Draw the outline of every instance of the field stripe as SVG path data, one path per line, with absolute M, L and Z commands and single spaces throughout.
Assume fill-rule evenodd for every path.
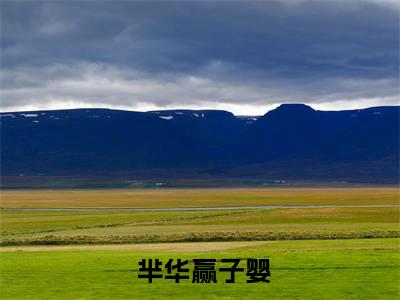
M 252 246 L 265 245 L 269 243 L 268 241 L 235 241 L 233 242 L 210 242 L 188 243 L 160 243 L 138 244 L 107 245 L 63 245 L 41 246 L 22 246 L 0 247 L 0 252 L 12 252 L 27 251 L 31 252 L 52 251 L 63 251 L 86 250 L 141 250 L 164 251 L 190 252 L 195 251 L 210 251 L 221 250 Z
M 46 208 L 1 208 L 1 210 L 6 211 L 205 211 L 228 210 L 258 210 L 281 209 L 309 209 L 334 208 L 332 209 L 341 208 L 393 208 L 400 207 L 400 205 L 308 205 L 290 205 L 286 206 L 273 205 L 269 206 L 229 206 L 207 207 L 169 207 L 149 208 L 139 207 L 141 208 L 133 207 L 112 208 L 102 207 L 83 207 L 61 208 L 56 208 L 52 207 Z

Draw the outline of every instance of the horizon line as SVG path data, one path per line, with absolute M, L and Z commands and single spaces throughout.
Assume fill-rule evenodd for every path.
M 227 109 L 211 108 L 177 108 L 179 107 L 145 110 L 130 109 L 127 107 L 115 107 L 89 106 L 67 107 L 63 108 L 35 109 L 7 110 L 0 110 L 0 114 L 9 113 L 39 112 L 46 111 L 78 110 L 93 110 L 97 109 L 108 110 L 122 111 L 133 112 L 141 112 L 146 113 L 168 111 L 225 111 L 231 113 L 236 116 L 260 116 L 265 114 L 283 105 L 302 105 L 307 106 L 317 111 L 348 111 L 366 109 L 382 107 L 400 107 L 400 105 L 382 105 L 364 106 L 356 108 L 346 109 L 319 109 L 315 108 L 312 104 L 300 103 L 292 103 L 286 103 L 274 104 L 272 109 L 270 105 L 266 105 L 266 110 L 261 114 L 237 114 Z

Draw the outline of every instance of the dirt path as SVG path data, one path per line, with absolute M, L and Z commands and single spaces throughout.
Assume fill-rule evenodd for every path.
M 60 251 L 83 250 L 138 250 L 161 251 L 191 252 L 208 251 L 231 249 L 236 248 L 260 245 L 268 243 L 264 241 L 250 241 L 248 242 L 210 242 L 188 243 L 168 243 L 146 244 L 113 245 L 84 245 L 40 246 L 22 246 L 4 247 L 0 247 L 0 252 L 16 252 L 20 251 L 27 252 L 50 251 Z
M 92 208 L 88 207 L 62 208 L 56 208 L 52 207 L 46 208 L 1 208 L 1 210 L 14 211 L 203 211 L 226 210 L 255 210 L 278 209 L 299 209 L 322 208 L 387 208 L 400 207 L 400 205 L 296 205 L 290 206 L 276 205 L 274 206 L 232 206 L 210 207 L 170 207 L 150 208 L 146 208 L 124 207 L 118 208 L 94 207 Z

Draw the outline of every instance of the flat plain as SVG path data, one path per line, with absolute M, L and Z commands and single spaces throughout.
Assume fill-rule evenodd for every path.
M 93 207 L 107 207 L 111 208 L 138 207 L 156 208 L 161 207 L 206 207 L 241 206 L 274 205 L 392 205 L 399 205 L 400 189 L 394 188 L 272 188 L 233 188 L 227 189 L 223 188 L 209 189 L 105 189 L 83 190 L 8 190 L 2 191 L 1 208 L 40 208 Z
M 355 240 L 281 241 L 261 242 L 255 245 L 241 245 L 224 248 L 224 242 L 214 243 L 222 246 L 210 250 L 210 246 L 198 242 L 190 249 L 179 250 L 179 243 L 174 251 L 170 249 L 175 244 L 162 244 L 170 247 L 161 251 L 156 244 L 147 244 L 147 248 L 140 250 L 125 249 L 119 244 L 107 250 L 96 250 L 72 249 L 53 251 L 47 247 L 41 251 L 17 251 L 0 253 L 1 261 L 1 281 L 2 299 L 267 299 L 397 299 L 399 295 L 399 276 L 400 272 L 398 239 L 361 239 Z M 192 258 L 214 258 L 218 260 L 225 258 L 242 258 L 241 267 L 246 268 L 245 259 L 270 257 L 271 272 L 270 283 L 246 283 L 245 273 L 237 273 L 235 284 L 226 284 L 224 280 L 230 277 L 225 273 L 217 271 L 217 283 L 209 284 L 197 284 L 185 279 L 178 284 L 164 278 L 155 279 L 151 284 L 144 279 L 138 278 L 138 262 L 144 258 L 161 259 L 164 263 L 170 259 L 188 259 L 190 272 L 193 271 Z
M 3 191 L 2 196 L 2 231 L 1 245 L 6 245 L 130 243 L 147 242 L 181 242 L 261 240 L 314 239 L 380 237 L 399 237 L 399 189 L 392 188 L 333 189 L 310 188 L 308 189 L 243 189 L 123 190 L 63 190 Z M 221 207 L 221 210 L 209 211 L 131 211 L 124 208 L 172 208 L 175 207 Z M 242 207 L 259 205 L 278 207 L 274 209 L 244 209 L 236 210 L 222 209 L 229 206 Z M 298 205 L 303 207 L 294 209 L 278 208 L 283 205 Z M 62 210 L 69 208 L 94 209 L 99 210 Z M 327 208 L 323 205 L 342 206 Z M 381 205 L 384 207 L 368 207 L 371 205 Z M 322 206 L 309 208 L 310 205 Z
M 263 299 L 266 295 L 272 299 L 393 299 L 400 296 L 399 241 L 400 231 L 399 188 L 368 188 L 336 189 L 310 188 L 306 189 L 211 189 L 157 190 L 27 190 L 2 191 L 1 203 L 1 287 L 3 299 L 95 299 L 177 299 L 236 299 L 251 296 L 255 299 Z M 271 257 L 271 284 L 246 284 L 244 275 L 240 275 L 236 284 L 230 286 L 221 281 L 214 285 L 198 285 L 187 282 L 176 284 L 164 279 L 148 284 L 138 278 L 138 261 L 143 258 L 185 258 L 190 259 L 197 258 L 242 258 L 261 257 Z M 277 206 L 271 209 L 225 209 L 205 211 L 131 211 L 124 208 L 223 207 L 228 206 Z M 89 208 L 89 210 L 62 210 L 66 208 Z M 281 208 L 285 205 L 301 206 L 298 208 Z M 326 205 L 342 207 L 306 207 Z

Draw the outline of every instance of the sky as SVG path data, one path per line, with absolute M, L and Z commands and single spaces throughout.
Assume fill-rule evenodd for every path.
M 1 74 L 1 111 L 101 107 L 143 111 L 178 108 L 197 109 L 224 109 L 239 115 L 260 115 L 282 103 L 304 103 L 321 110 L 342 110 L 384 105 L 399 105 L 399 30 L 400 2 L 392 0 L 312 1 L 298 0 L 282 1 L 19 1 L 1 1 Z

